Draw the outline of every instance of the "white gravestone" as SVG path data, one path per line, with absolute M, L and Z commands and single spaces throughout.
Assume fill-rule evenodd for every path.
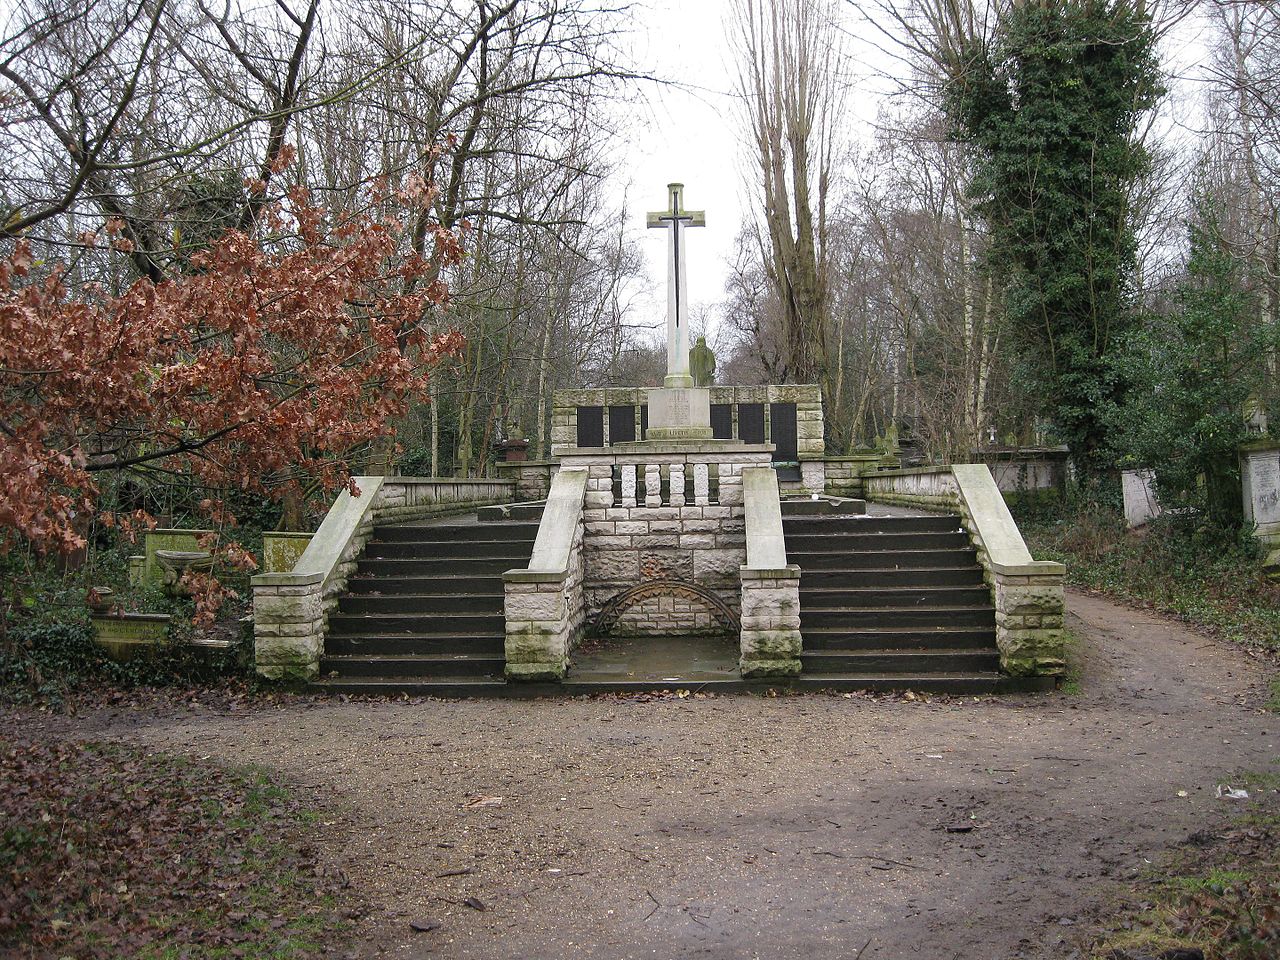
M 1280 541 L 1280 448 L 1270 446 L 1260 449 L 1249 449 L 1241 457 L 1243 495 L 1246 519 L 1255 524 L 1258 538 L 1269 543 Z
M 1122 488 L 1127 528 L 1132 529 L 1143 526 L 1152 518 L 1160 515 L 1162 511 L 1157 499 L 1154 486 L 1155 476 L 1154 471 L 1146 470 L 1122 471 Z

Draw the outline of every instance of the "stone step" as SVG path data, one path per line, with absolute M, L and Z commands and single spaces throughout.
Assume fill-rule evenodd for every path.
M 354 576 L 348 580 L 348 592 L 353 595 L 376 594 L 388 595 L 395 594 L 408 594 L 425 595 L 434 593 L 443 595 L 454 594 L 503 594 L 504 586 L 501 574 L 481 575 L 471 576 L 451 576 L 447 575 L 431 576 Z M 417 566 L 409 568 L 416 572 Z M 527 559 L 523 565 L 527 567 Z
M 1041 691 L 1054 689 L 1054 677 L 1011 678 L 992 672 L 956 673 L 945 674 L 884 673 L 880 674 L 805 674 L 792 680 L 775 682 L 731 680 L 693 681 L 574 681 L 571 677 L 562 684 L 540 683 L 519 683 L 467 678 L 429 680 L 396 678 L 324 678 L 311 683 L 310 690 L 320 693 L 381 697 L 399 696 L 460 697 L 531 697 L 599 695 L 669 691 L 684 688 L 717 694 L 774 690 L 855 691 L 882 693 L 910 691 L 943 695 L 968 696 Z
M 784 516 L 783 520 L 784 532 L 789 536 L 794 533 L 799 535 L 853 532 L 860 533 L 912 533 L 951 532 L 960 530 L 964 527 L 959 517 L 951 515 L 934 515 L 907 517 L 887 517 L 844 515 L 810 517 Z
M 500 635 L 505 633 L 505 621 L 501 611 L 476 613 L 456 612 L 430 614 L 418 613 L 390 614 L 356 614 L 336 613 L 329 616 L 329 635 L 360 634 L 372 636 L 385 636 L 401 634 L 443 634 Z
M 802 576 L 810 570 L 843 571 L 847 572 L 907 568 L 973 568 L 977 565 L 976 552 L 971 548 L 891 550 L 869 550 L 858 552 L 816 551 L 793 551 L 788 547 L 788 560 L 802 568 Z
M 365 578 L 420 576 L 472 576 L 488 574 L 500 577 L 503 572 L 512 569 L 524 569 L 528 567 L 529 553 L 523 556 L 432 558 L 363 558 L 358 561 L 357 576 Z
M 832 650 L 806 651 L 801 654 L 804 672 L 822 674 L 949 673 L 997 672 L 999 668 L 999 653 L 993 649 L 939 648 L 923 650 L 879 649 L 869 650 Z
M 494 505 L 478 508 L 477 513 L 477 518 L 481 523 L 530 522 L 538 523 L 544 511 L 546 500 Z
M 886 629 L 877 626 L 857 628 L 835 627 L 810 627 L 802 630 L 804 651 L 830 650 L 835 651 L 893 649 L 911 650 L 932 649 L 987 649 L 995 647 L 995 631 L 991 626 L 961 627 L 940 625 L 926 627 Z
M 353 655 L 394 657 L 412 655 L 433 655 L 444 656 L 466 654 L 503 658 L 505 654 L 505 636 L 500 632 L 486 634 L 421 634 L 409 633 L 392 635 L 350 634 L 330 634 L 326 637 L 325 648 L 326 655 L 340 656 Z
M 893 532 L 847 532 L 819 534 L 815 533 L 798 534 L 785 532 L 785 542 L 789 554 L 793 551 L 799 553 L 884 551 L 945 549 L 970 547 L 969 535 L 960 531 Z
M 389 541 L 370 540 L 363 555 L 367 559 L 416 559 L 512 557 L 523 558 L 522 566 L 527 566 L 528 558 L 532 555 L 533 539 L 525 541 L 519 540 L 488 540 L 445 542 Z
M 490 522 L 467 524 L 399 524 L 378 526 L 374 530 L 372 540 L 380 542 L 396 542 L 400 541 L 426 543 L 463 541 L 468 542 L 501 540 L 533 543 L 538 527 L 536 523 Z
M 397 592 L 386 594 L 368 592 L 342 595 L 339 599 L 339 609 L 342 613 L 361 614 L 402 613 L 416 613 L 429 614 L 453 612 L 480 613 L 502 613 L 504 606 L 504 595 L 499 581 L 497 591 L 485 593 L 446 593 L 418 594 Z
M 392 678 L 405 677 L 471 677 L 502 681 L 506 658 L 499 656 L 485 656 L 481 654 L 405 654 L 401 655 L 326 655 L 320 662 L 320 676 Z
M 876 587 L 898 588 L 955 586 L 970 587 L 984 586 L 983 573 L 981 567 L 975 563 L 970 566 L 946 568 L 921 568 L 875 569 L 852 571 L 803 569 L 801 579 L 801 594 L 810 589 Z
M 802 575 L 800 594 L 801 609 L 864 608 L 885 608 L 952 607 L 981 606 L 991 602 L 990 591 L 984 586 L 886 587 L 880 586 L 818 587 L 806 586 Z
M 816 690 L 861 691 L 876 693 L 902 692 L 909 691 L 957 696 L 976 696 L 1053 689 L 1053 678 L 1008 678 L 997 672 L 982 671 L 927 674 L 886 672 L 878 674 L 813 673 L 801 675 L 793 684 L 794 688 Z
M 808 498 L 785 498 L 781 500 L 781 512 L 784 519 L 791 517 L 836 516 L 849 516 L 865 514 L 866 505 L 864 500 L 847 498 L 831 499 L 806 497 Z
M 925 628 L 944 625 L 951 627 L 995 626 L 995 611 L 991 606 L 947 607 L 926 607 L 911 609 L 878 608 L 842 609 L 817 609 L 801 605 L 801 629 L 832 627 L 849 629 L 866 628 Z
M 509 695 L 506 680 L 483 677 L 461 677 L 435 680 L 370 677 L 339 677 L 335 678 L 321 678 L 309 684 L 309 689 L 317 693 L 340 694 L 355 696 L 387 697 L 403 695 L 441 697 L 488 697 Z

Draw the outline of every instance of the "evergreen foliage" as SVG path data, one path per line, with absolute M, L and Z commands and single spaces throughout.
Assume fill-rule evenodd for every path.
M 1162 93 L 1152 25 L 1141 6 L 1122 0 L 1068 0 L 1056 3 L 1016 3 L 1002 16 L 994 43 L 989 48 L 973 42 L 955 64 L 946 105 L 954 136 L 975 150 L 971 191 L 991 229 L 990 255 L 993 272 L 1004 279 L 1006 309 L 1017 340 L 1036 376 L 1040 401 L 1087 475 L 1105 469 L 1105 411 L 1119 401 L 1122 388 L 1111 365 L 1113 347 L 1132 323 L 1136 244 L 1130 197 L 1136 180 L 1148 169 L 1149 155 L 1136 138 L 1138 121 Z
M 1166 507 L 1190 507 L 1224 528 L 1237 528 L 1243 519 L 1237 448 L 1249 438 L 1243 410 L 1250 397 L 1259 395 L 1266 366 L 1258 361 L 1277 347 L 1277 331 L 1261 322 L 1255 298 L 1246 290 L 1237 263 L 1222 240 L 1217 213 L 1210 202 L 1201 197 L 1189 227 L 1190 253 L 1185 276 L 1176 292 L 1176 305 L 1167 316 L 1156 316 L 1129 337 L 1118 364 L 1133 387 L 1114 424 L 1124 462 L 1155 469 L 1159 498 Z

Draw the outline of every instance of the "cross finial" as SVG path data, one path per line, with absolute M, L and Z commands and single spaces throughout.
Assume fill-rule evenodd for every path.
M 684 228 L 705 226 L 705 213 L 701 211 L 686 211 L 683 207 L 683 183 L 671 183 L 667 185 L 668 201 L 666 210 L 648 213 L 646 220 L 649 228 L 664 228 L 670 231 L 668 266 L 668 373 L 666 380 L 667 386 L 690 386 L 687 327 L 687 304 L 685 256 L 682 240 Z

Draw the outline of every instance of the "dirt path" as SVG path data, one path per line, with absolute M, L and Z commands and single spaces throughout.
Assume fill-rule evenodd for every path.
M 117 738 L 229 761 L 255 761 L 282 769 L 336 813 L 321 830 L 330 849 L 374 906 L 348 949 L 353 956 L 492 958 L 846 958 L 942 958 L 1070 957 L 1077 918 L 1096 897 L 1225 809 L 1213 786 L 1236 769 L 1265 769 L 1280 757 L 1280 718 L 1263 712 L 1259 665 L 1174 623 L 1073 593 L 1071 623 L 1085 637 L 1083 694 L 929 702 L 879 701 L 837 696 L 714 699 L 315 703 L 221 715 L 200 708 L 178 715 L 103 714 L 72 720 L 26 721 L 56 734 Z M 412 933 L 410 920 L 440 923 L 431 933 Z M 501 804 L 466 806 L 480 796 L 502 798 Z

